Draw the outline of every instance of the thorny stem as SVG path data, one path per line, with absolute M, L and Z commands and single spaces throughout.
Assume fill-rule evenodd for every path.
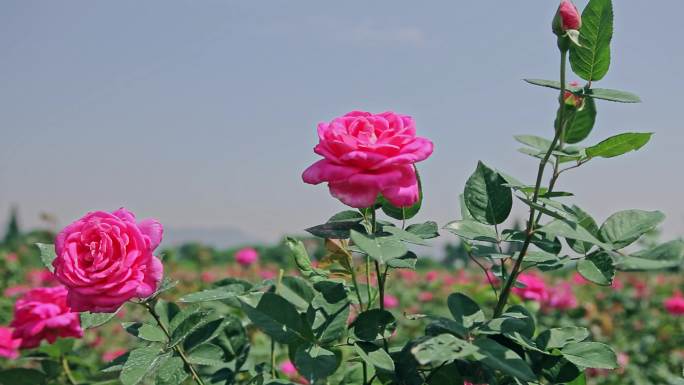
M 77 385 L 77 382 L 73 376 L 69 366 L 69 363 L 66 356 L 63 355 L 61 358 L 61 363 L 66 377 L 71 385 Z
M 561 50 L 560 79 L 560 98 L 559 102 L 561 107 L 558 120 L 559 124 L 550 147 L 540 162 L 537 174 L 532 202 L 537 203 L 544 172 L 547 164 L 552 153 L 562 136 L 565 123 L 565 118 L 563 100 L 566 89 L 566 72 L 567 50 Z M 531 243 L 538 220 L 535 216 L 536 212 L 536 208 L 530 207 L 530 213 L 526 230 L 526 236 L 518 258 L 502 290 L 494 311 L 494 318 L 498 317 L 501 315 L 506 304 L 512 288 L 521 269 L 523 260 Z
M 203 381 L 187 358 L 180 345 L 176 345 L 173 349 L 176 351 L 193 378 L 194 381 L 199 385 L 205 385 Z M 170 341 L 171 336 L 168 330 L 161 320 L 159 316 L 154 308 L 153 304 L 148 302 L 144 302 L 143 304 L 155 320 L 158 326 L 160 327 Z

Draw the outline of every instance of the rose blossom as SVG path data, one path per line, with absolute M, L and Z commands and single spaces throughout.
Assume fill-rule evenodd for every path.
M 549 292 L 548 298 L 546 303 L 549 307 L 562 310 L 567 310 L 576 308 L 578 304 L 577 298 L 575 296 L 573 292 L 570 284 L 566 282 L 563 282 L 558 285 L 552 288 Z
M 19 355 L 18 349 L 22 343 L 21 339 L 13 338 L 13 333 L 12 329 L 8 327 L 0 326 L 0 357 L 3 357 L 11 359 L 16 359 Z
M 297 370 L 293 363 L 291 361 L 287 360 L 287 361 L 282 362 L 279 366 L 280 371 L 288 377 L 296 377 L 298 374 Z
M 553 27 L 554 33 L 561 36 L 565 31 L 572 30 L 578 30 L 581 28 L 582 22 L 581 16 L 575 5 L 569 0 L 562 0 L 559 6 L 555 18 L 554 16 Z
M 235 258 L 236 262 L 242 266 L 247 267 L 258 261 L 259 255 L 257 251 L 253 248 L 245 248 L 238 250 L 235 254 Z
M 159 259 L 153 255 L 153 251 L 157 248 L 162 239 L 163 227 L 158 221 L 151 219 L 136 221 L 134 214 L 122 208 L 111 213 L 100 211 L 91 212 L 63 229 L 57 236 L 55 246 L 57 257 L 53 263 L 56 278 L 69 289 L 68 304 L 74 311 L 113 312 L 131 298 L 147 298 L 155 292 L 163 276 L 163 267 Z
M 125 349 L 117 349 L 109 351 L 108 351 L 102 354 L 102 361 L 104 362 L 108 362 L 112 361 L 121 356 L 127 352 Z
M 676 291 L 673 296 L 665 300 L 664 305 L 666 311 L 672 315 L 684 315 L 684 297 L 680 291 Z
M 384 295 L 384 299 L 383 303 L 385 308 L 390 309 L 396 308 L 399 304 L 399 300 L 396 297 L 389 294 Z
M 67 289 L 62 286 L 32 289 L 16 301 L 14 308 L 14 318 L 10 326 L 15 328 L 12 336 L 22 339 L 21 348 L 33 348 L 38 346 L 41 340 L 45 339 L 50 343 L 54 343 L 58 337 L 73 337 L 80 338 L 83 334 L 80 324 L 79 314 L 71 311 L 67 303 Z
M 426 138 L 415 136 L 415 124 L 412 117 L 389 112 L 374 114 L 367 112 L 353 111 L 328 123 L 319 123 L 318 128 L 319 142 L 313 151 L 325 158 L 315 163 L 304 171 L 302 178 L 305 183 L 316 184 L 327 182 L 331 194 L 345 204 L 359 209 L 373 206 L 380 193 L 393 205 L 399 207 L 409 207 L 419 200 L 419 190 L 417 177 L 413 164 L 429 157 L 433 150 L 433 143 Z
M 533 273 L 526 274 L 524 273 L 518 276 L 517 280 L 525 285 L 525 288 L 513 287 L 512 291 L 523 299 L 543 302 L 548 298 L 548 291 L 545 282 L 537 275 Z
M 428 302 L 432 301 L 434 297 L 432 293 L 427 291 L 423 291 L 418 294 L 418 300 L 421 302 Z

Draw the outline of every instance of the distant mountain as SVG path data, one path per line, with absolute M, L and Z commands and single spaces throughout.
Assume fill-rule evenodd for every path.
M 242 230 L 238 228 L 230 226 L 219 226 L 217 227 L 190 227 L 186 228 L 178 227 L 165 227 L 164 232 L 164 238 L 162 243 L 162 247 L 170 247 L 179 245 L 190 242 L 197 242 L 218 248 L 229 248 L 245 244 L 260 243 L 263 241 L 253 236 L 249 235 Z

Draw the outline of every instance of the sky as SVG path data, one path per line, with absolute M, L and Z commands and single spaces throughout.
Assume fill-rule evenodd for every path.
M 24 227 L 40 225 L 40 212 L 51 213 L 63 226 L 91 210 L 112 210 L 124 205 L 142 217 L 156 217 L 169 228 L 236 228 L 250 238 L 268 241 L 322 222 L 345 206 L 329 196 L 326 187 L 302 184 L 301 171 L 320 158 L 313 153 L 317 124 L 353 110 L 394 111 L 414 116 L 419 134 L 435 142 L 434 155 L 420 165 L 426 200 L 417 221 L 432 219 L 442 225 L 459 217 L 458 196 L 479 160 L 532 184 L 538 162 L 518 152 L 512 135 L 529 134 L 551 137 L 556 101 L 554 91 L 524 84 L 523 77 L 556 79 L 559 58 L 549 26 L 558 2 L 552 0 L 500 1 L 313 1 L 181 1 L 177 0 L 61 1 L 4 0 L 0 5 L 0 216 L 3 221 L 12 205 L 18 205 Z M 663 211 L 669 216 L 662 228 L 666 238 L 684 235 L 684 218 L 682 173 L 684 138 L 681 121 L 684 53 L 680 30 L 684 1 L 660 0 L 657 7 L 645 1 L 616 1 L 611 72 L 595 86 L 628 90 L 639 94 L 645 103 L 634 105 L 600 102 L 597 123 L 588 145 L 625 130 L 655 132 L 652 142 L 638 152 L 612 159 L 598 159 L 561 177 L 557 188 L 577 194 L 570 201 L 586 209 L 600 221 L 616 211 L 633 208 Z M 524 208 L 519 205 L 513 215 L 523 218 Z

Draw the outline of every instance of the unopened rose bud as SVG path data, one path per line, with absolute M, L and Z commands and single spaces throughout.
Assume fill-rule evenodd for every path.
M 584 103 L 584 98 L 575 94 L 572 92 L 566 90 L 563 97 L 564 102 L 566 106 L 574 107 L 580 110 Z M 580 87 L 578 82 L 570 82 L 569 85 L 574 88 Z
M 562 0 L 553 21 L 552 27 L 555 34 L 559 36 L 565 35 L 570 30 L 578 31 L 581 27 L 582 23 L 581 16 L 578 10 L 571 0 Z

